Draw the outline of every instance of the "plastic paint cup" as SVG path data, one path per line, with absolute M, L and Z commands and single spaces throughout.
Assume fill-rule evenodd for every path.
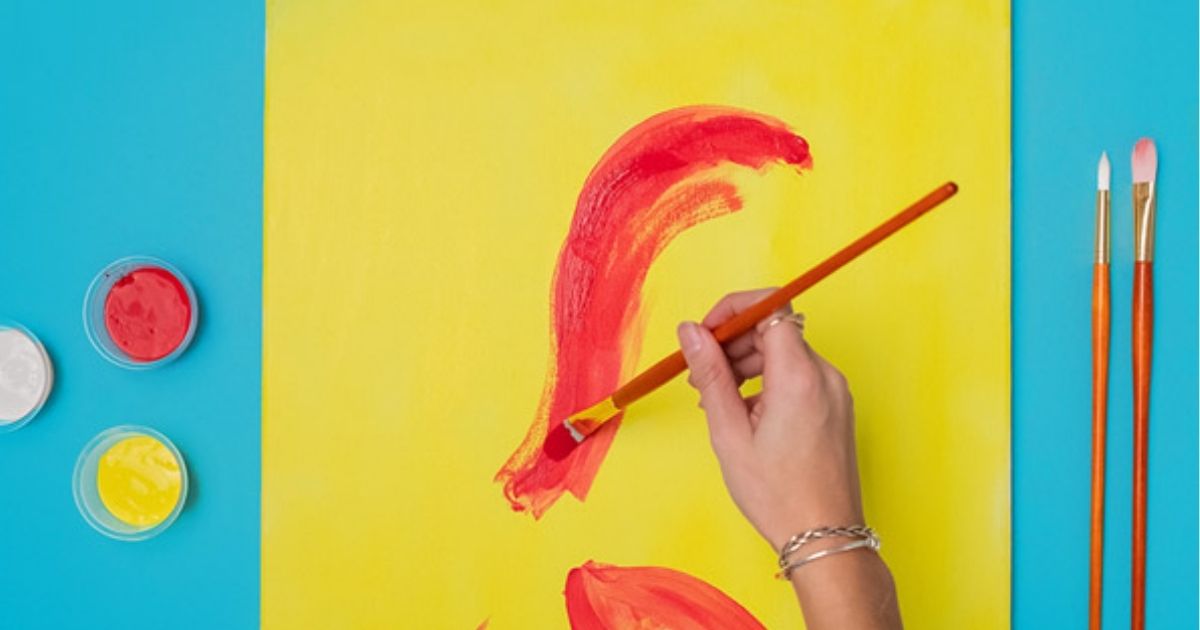
M 114 364 L 129 369 L 147 369 L 160 366 L 177 358 L 191 342 L 197 325 L 199 310 L 195 293 L 189 281 L 179 270 L 163 260 L 144 256 L 134 256 L 121 259 L 105 267 L 90 284 L 85 297 L 83 312 L 84 325 L 88 338 L 99 353 Z
M 49 395 L 53 384 L 53 365 L 44 347 L 33 333 L 16 322 L 0 321 L 0 432 L 13 431 L 25 425 L 38 414 Z
M 164 435 L 150 428 L 124 425 L 107 429 L 95 437 L 85 446 L 76 463 L 73 478 L 73 492 L 76 505 L 86 522 L 100 533 L 112 538 L 125 541 L 139 541 L 153 537 L 168 528 L 182 511 L 188 492 L 188 474 L 182 454 Z

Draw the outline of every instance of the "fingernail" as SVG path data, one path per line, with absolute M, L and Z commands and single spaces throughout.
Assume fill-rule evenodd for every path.
M 677 333 L 682 349 L 686 352 L 690 352 L 699 348 L 701 344 L 701 340 L 697 324 L 690 322 L 683 322 L 678 326 Z

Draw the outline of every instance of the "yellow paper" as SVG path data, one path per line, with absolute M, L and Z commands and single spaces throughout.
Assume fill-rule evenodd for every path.
M 737 175 L 745 208 L 683 232 L 652 266 L 643 292 L 645 329 L 638 369 L 675 349 L 674 324 L 699 317 L 725 292 L 785 282 L 947 179 L 961 185 L 958 196 L 800 298 L 810 342 L 848 376 L 854 393 L 867 520 L 881 533 L 907 625 L 916 628 L 1003 628 L 1009 625 L 1009 11 L 1007 2 L 748 2 L 478 3 L 298 0 L 268 2 L 263 437 L 262 619 L 269 628 L 390 627 L 522 629 L 567 627 L 562 591 L 567 571 L 587 561 L 671 567 L 703 579 L 738 601 L 771 629 L 800 626 L 800 610 L 789 588 L 771 580 L 774 557 L 727 498 L 693 394 L 680 379 L 631 408 L 585 503 L 565 496 L 540 520 L 512 512 L 492 477 L 520 440 L 534 415 L 548 364 L 550 278 L 582 184 L 592 166 L 622 133 L 657 112 L 692 104 L 728 104 L 782 119 L 811 144 L 814 166 L 802 176 L 783 168 Z

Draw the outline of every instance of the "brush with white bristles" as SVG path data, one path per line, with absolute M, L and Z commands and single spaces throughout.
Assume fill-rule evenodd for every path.
M 1099 630 L 1101 618 L 1105 477 L 1108 378 L 1111 310 L 1110 291 L 1110 164 L 1106 153 L 1102 153 L 1097 169 L 1096 215 L 1092 307 L 1092 353 L 1093 363 L 1092 420 L 1093 427 L 1092 458 L 1089 619 L 1089 629 Z
M 1135 256 L 1133 295 L 1132 357 L 1134 392 L 1133 437 L 1133 466 L 1132 589 L 1131 606 L 1133 630 L 1140 630 L 1144 627 L 1147 513 L 1148 441 L 1150 375 L 1152 348 L 1152 328 L 1153 310 L 1152 271 L 1156 199 L 1155 184 L 1157 164 L 1156 146 L 1149 138 L 1142 138 L 1136 143 L 1132 156 Z

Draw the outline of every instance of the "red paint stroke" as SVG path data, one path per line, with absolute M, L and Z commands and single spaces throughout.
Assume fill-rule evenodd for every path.
M 713 586 L 693 576 L 664 567 L 621 567 L 587 561 L 584 565 L 569 571 L 564 592 L 570 625 L 573 630 L 601 630 L 631 628 L 670 628 L 676 630 L 705 630 L 712 629 L 733 630 L 763 630 L 764 626 L 745 608 Z
M 556 422 L 612 393 L 632 372 L 641 343 L 640 291 L 650 265 L 676 235 L 703 221 L 739 210 L 742 204 L 736 187 L 717 166 L 734 165 L 760 170 L 779 162 L 799 170 L 812 167 L 808 143 L 779 120 L 743 110 L 713 106 L 691 106 L 659 113 L 629 130 L 606 152 L 589 175 L 578 198 L 572 224 L 561 249 L 554 274 L 552 296 L 553 352 L 537 413 L 523 441 L 496 475 L 515 511 L 529 510 L 537 519 L 567 490 L 583 501 L 619 426 L 619 418 L 608 423 L 560 462 L 549 459 L 541 448 L 551 422 Z
M 191 303 L 183 284 L 170 271 L 157 267 L 143 267 L 133 271 L 118 280 L 111 288 L 105 299 L 105 327 L 114 344 L 132 360 L 144 362 L 156 361 L 170 354 L 184 341 L 191 323 Z

